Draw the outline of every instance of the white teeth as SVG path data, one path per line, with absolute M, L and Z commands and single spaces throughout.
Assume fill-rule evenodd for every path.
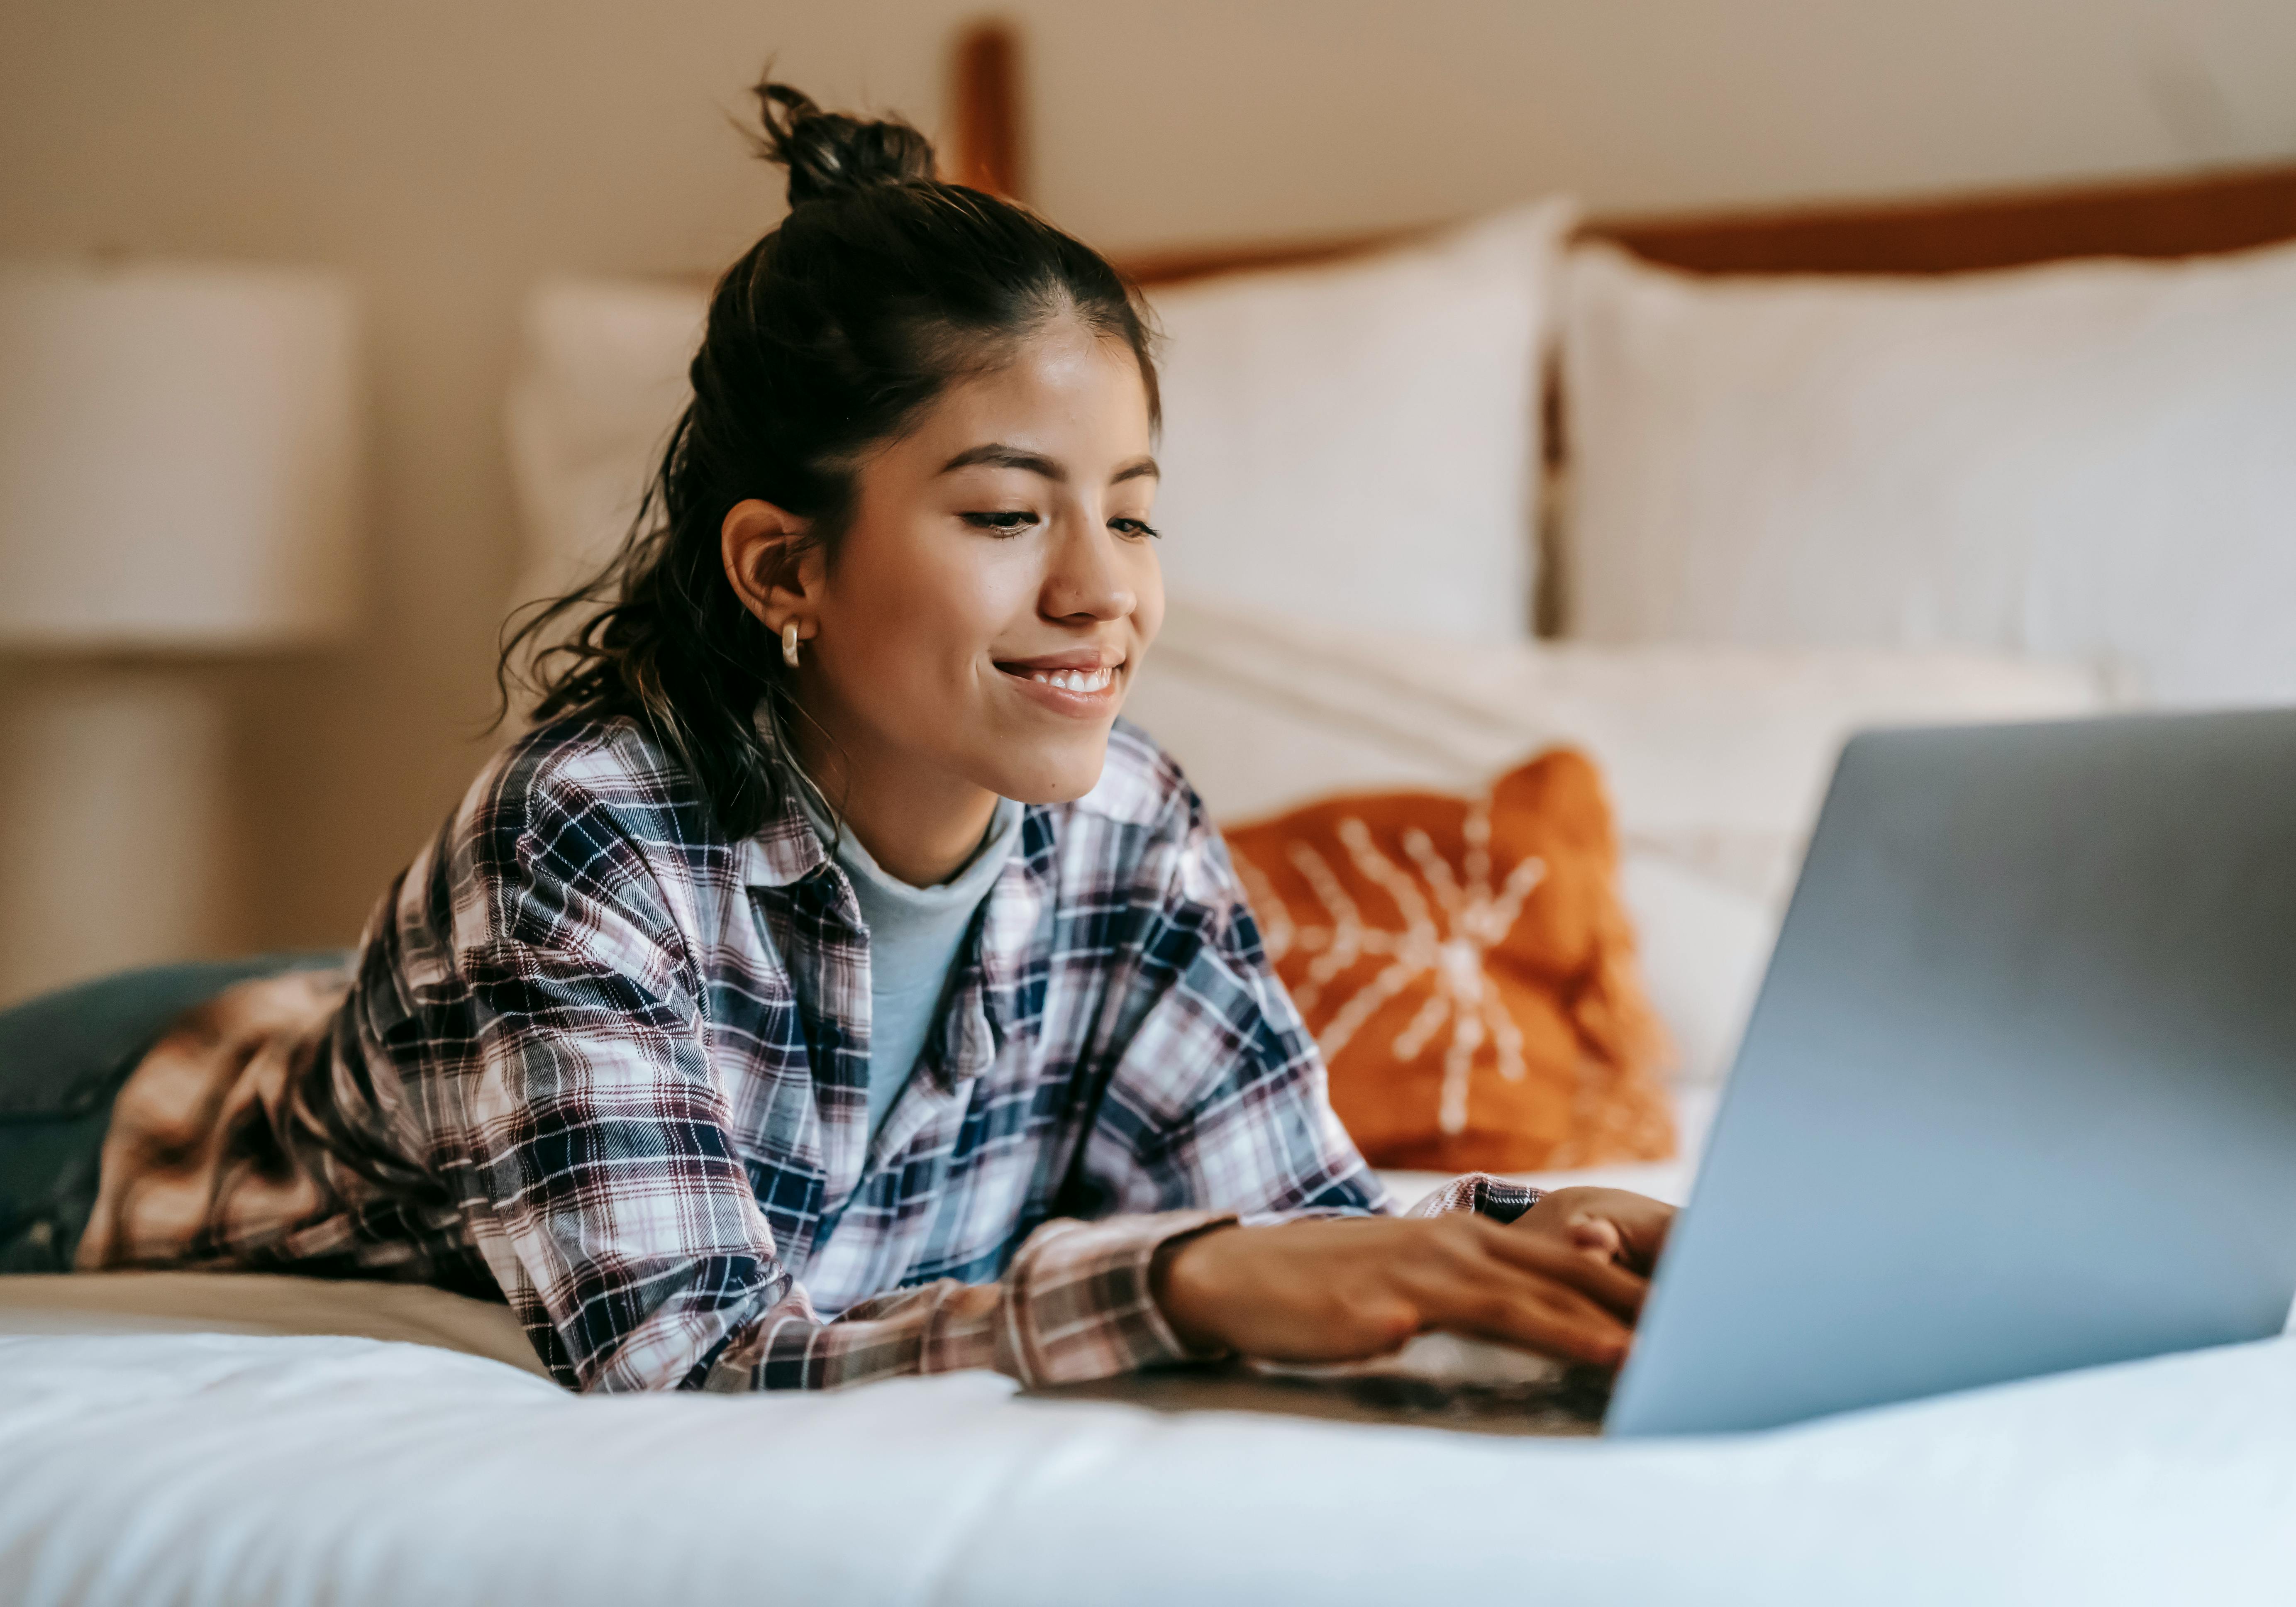
M 1031 672 L 1030 679 L 1059 689 L 1085 693 L 1095 693 L 1107 687 L 1112 677 L 1112 668 L 1103 668 L 1087 670 L 1063 670 Z

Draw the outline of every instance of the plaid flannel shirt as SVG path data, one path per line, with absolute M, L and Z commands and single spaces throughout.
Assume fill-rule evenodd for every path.
M 1151 1259 L 1167 1240 L 1225 1219 L 1392 1209 L 1329 1107 L 1319 1054 L 1269 966 L 1218 834 L 1174 765 L 1142 733 L 1119 723 L 1099 785 L 1075 803 L 1028 809 L 1021 842 L 981 907 L 927 1049 L 873 1144 L 867 1133 L 869 948 L 851 887 L 793 804 L 749 840 L 727 840 L 685 772 L 631 720 L 572 718 L 538 729 L 499 756 L 377 908 L 317 1075 L 328 1081 L 331 1213 L 273 1243 L 270 1263 L 325 1260 L 453 1284 L 499 1285 L 556 1378 L 578 1390 L 816 1388 L 901 1373 L 992 1365 L 1029 1383 L 1086 1380 L 1184 1357 L 1150 1293 Z M 1517 1214 L 1536 1194 L 1467 1178 L 1426 1207 Z

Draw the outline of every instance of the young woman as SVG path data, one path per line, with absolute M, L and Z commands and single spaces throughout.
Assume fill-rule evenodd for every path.
M 1141 308 L 1105 260 L 1020 207 L 935 179 L 929 145 L 909 127 L 827 114 L 786 86 L 762 84 L 763 153 L 788 168 L 790 213 L 723 277 L 650 508 L 610 573 L 528 627 L 575 629 L 542 663 L 539 726 L 485 768 L 455 816 L 384 898 L 348 972 L 259 975 L 211 998 L 140 1054 L 113 1104 L 77 1265 L 225 1265 L 420 1279 L 509 1300 L 554 1375 L 578 1390 L 801 1388 L 980 1365 L 1043 1383 L 1226 1353 L 1312 1361 L 1370 1357 L 1439 1327 L 1605 1365 L 1620 1358 L 1669 1210 L 1632 1195 L 1460 1180 L 1423 1217 L 1399 1218 L 1331 1113 L 1315 1046 L 1269 968 L 1218 834 L 1171 761 L 1116 715 L 1159 627 L 1155 372 Z

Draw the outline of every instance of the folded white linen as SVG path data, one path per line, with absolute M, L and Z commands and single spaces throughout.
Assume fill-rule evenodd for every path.
M 1602 768 L 1623 839 L 1768 899 L 1784 896 L 1842 741 L 1861 726 L 2059 717 L 2094 712 L 2104 702 L 2095 675 L 2085 668 L 1968 651 L 1807 650 L 1549 643 L 1484 645 L 1337 627 L 1272 611 L 1245 611 L 1176 597 L 1124 711 L 1174 754 L 1218 818 L 1253 817 L 1338 791 L 1392 787 L 1473 788 L 1545 747 L 1564 742 L 1585 749 Z
M 830 1397 L 575 1398 L 512 1368 L 429 1348 L 361 1340 L 206 1336 L 0 1339 L 0 1598 L 37 1607 L 151 1602 L 403 1607 L 736 1600 L 1025 1603 L 1309 1601 L 1337 1607 L 1505 1591 L 1556 1603 L 2281 1603 L 2295 1586 L 2285 1538 L 2296 1529 L 2296 1343 L 2278 1341 L 2079 1373 L 1757 1435 L 1620 1443 L 1512 1439 L 1216 1412 L 1169 1416 L 1128 1405 L 1017 1398 L 1009 1381 L 980 1373 L 883 1383 Z
M 1647 848 L 1631 845 L 1621 857 L 1620 890 L 1635 929 L 1640 967 L 1647 994 L 1673 1041 L 1675 1080 L 1683 1086 L 1715 1085 L 1728 1074 L 1775 944 L 1780 919 L 1775 906 Z
M 2085 668 L 1972 652 L 1532 644 L 1472 646 L 1176 599 L 1125 709 L 1178 759 L 1216 816 L 1226 822 L 1260 816 L 1336 792 L 1412 787 L 1470 791 L 1544 747 L 1567 742 L 1587 750 L 1603 769 L 1622 838 L 1621 890 L 1636 926 L 1645 983 L 1677 1046 L 1679 1080 L 1710 1083 L 1725 1075 L 1775 938 L 1776 922 L 1841 742 L 1859 726 L 2071 717 L 2104 706 L 2098 681 Z

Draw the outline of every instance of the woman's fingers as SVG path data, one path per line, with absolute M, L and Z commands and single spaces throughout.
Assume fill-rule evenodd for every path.
M 1431 1326 L 1509 1344 L 1572 1361 L 1614 1366 L 1624 1357 L 1631 1330 L 1617 1317 L 1575 1292 L 1530 1275 L 1499 1275 L 1473 1286 L 1459 1285 L 1426 1291 L 1422 1306 Z
M 1151 1277 L 1168 1321 L 1191 1349 L 1228 1348 L 1247 1355 L 1293 1361 L 1335 1361 L 1383 1354 L 1423 1329 L 1440 1329 L 1494 1340 L 1568 1359 L 1611 1365 L 1622 1359 L 1643 1292 L 1643 1280 L 1554 1234 L 1523 1234 L 1481 1218 L 1461 1216 L 1431 1220 L 1314 1221 L 1259 1227 L 1227 1227 L 1177 1242 L 1160 1254 Z
M 1510 1343 L 1572 1360 L 1614 1365 L 1622 1357 L 1630 1334 L 1629 1324 L 1603 1306 L 1558 1278 L 1488 1256 L 1430 1258 L 1398 1275 L 1421 1312 L 1421 1325 Z
M 1518 1234 L 1477 1218 L 1477 1225 L 1484 1229 L 1483 1246 L 1490 1257 L 1515 1268 L 1555 1279 L 1587 1295 L 1629 1323 L 1638 1316 L 1648 1287 L 1647 1280 L 1611 1262 L 1587 1255 L 1567 1242 L 1541 1235 Z
M 1581 1216 L 1566 1222 L 1564 1236 L 1576 1249 L 1606 1261 L 1620 1259 L 1627 1252 L 1627 1244 L 1616 1224 L 1606 1218 L 1590 1216 Z
M 1626 1191 L 1575 1185 L 1551 1192 L 1512 1225 L 1516 1234 L 1556 1237 L 1592 1252 L 1604 1249 L 1634 1272 L 1648 1276 L 1663 1248 L 1677 1209 L 1669 1204 Z

